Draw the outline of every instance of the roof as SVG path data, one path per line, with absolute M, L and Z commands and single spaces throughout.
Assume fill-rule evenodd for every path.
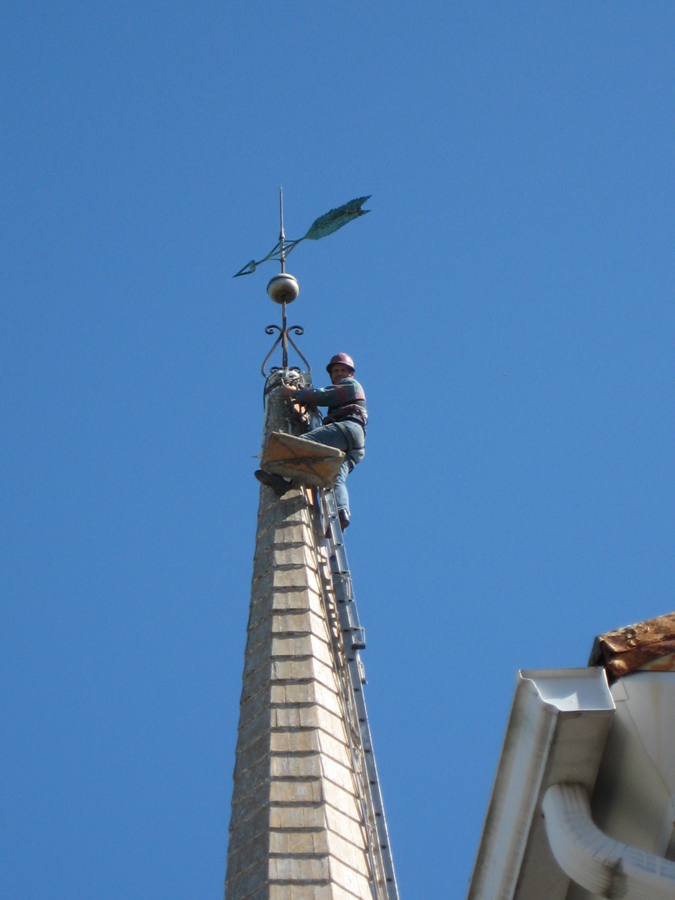
M 589 668 L 519 672 L 516 691 L 469 890 L 468 900 L 561 900 L 615 895 L 589 887 L 588 860 L 598 868 L 598 843 L 625 857 L 643 862 L 636 881 L 652 880 L 658 875 L 658 891 L 648 896 L 675 897 L 675 833 L 671 804 L 675 792 L 675 642 L 675 613 L 602 634 L 595 639 Z M 567 803 L 558 806 L 565 816 L 559 820 L 580 865 L 574 867 L 550 836 L 555 835 L 556 792 L 576 792 L 587 807 L 585 819 Z M 614 879 L 619 871 L 609 856 L 599 868 Z
M 589 666 L 603 666 L 613 678 L 624 676 L 639 669 L 646 669 L 660 671 L 675 671 L 675 612 L 602 634 L 595 639 L 589 662 Z

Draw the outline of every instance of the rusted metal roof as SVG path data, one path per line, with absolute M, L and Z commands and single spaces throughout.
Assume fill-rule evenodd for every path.
M 640 669 L 664 671 L 675 671 L 675 613 L 672 613 L 622 628 L 596 637 L 589 662 L 590 666 L 604 666 L 608 673 L 615 677 L 620 677 Z

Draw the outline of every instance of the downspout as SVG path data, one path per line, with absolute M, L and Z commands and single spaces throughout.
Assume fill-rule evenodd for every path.
M 543 802 L 546 832 L 553 855 L 563 871 L 578 884 L 592 893 L 607 898 L 620 898 L 624 900 L 675 900 L 675 863 L 614 840 L 599 830 L 592 820 L 587 788 L 580 784 L 554 784 L 547 789 Z

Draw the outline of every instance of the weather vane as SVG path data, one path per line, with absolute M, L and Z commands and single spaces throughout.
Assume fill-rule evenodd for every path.
M 333 233 L 352 220 L 370 211 L 361 208 L 371 195 L 355 199 L 337 208 L 331 210 L 314 221 L 304 236 L 296 240 L 289 241 L 285 238 L 283 211 L 283 192 L 280 188 L 280 231 L 279 240 L 270 253 L 261 260 L 248 262 L 234 277 L 252 274 L 259 265 L 269 260 L 278 260 L 281 265 L 281 273 L 271 279 L 267 286 L 267 292 L 271 299 L 282 306 L 282 325 L 268 325 L 264 333 L 271 335 L 278 331 L 278 336 L 262 365 L 261 369 L 263 376 L 267 377 L 265 366 L 276 348 L 281 344 L 282 352 L 282 369 L 288 369 L 288 344 L 292 346 L 310 371 L 310 365 L 290 335 L 302 336 L 305 330 L 300 326 L 287 326 L 286 306 L 297 298 L 299 291 L 299 285 L 296 279 L 284 270 L 287 255 L 303 240 L 318 240 Z M 271 371 L 275 371 L 280 367 L 272 367 Z

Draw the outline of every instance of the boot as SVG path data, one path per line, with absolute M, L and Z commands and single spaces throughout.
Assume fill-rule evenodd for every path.
M 292 489 L 292 482 L 279 475 L 270 473 L 260 469 L 255 471 L 254 475 L 259 482 L 269 487 L 280 497 Z

